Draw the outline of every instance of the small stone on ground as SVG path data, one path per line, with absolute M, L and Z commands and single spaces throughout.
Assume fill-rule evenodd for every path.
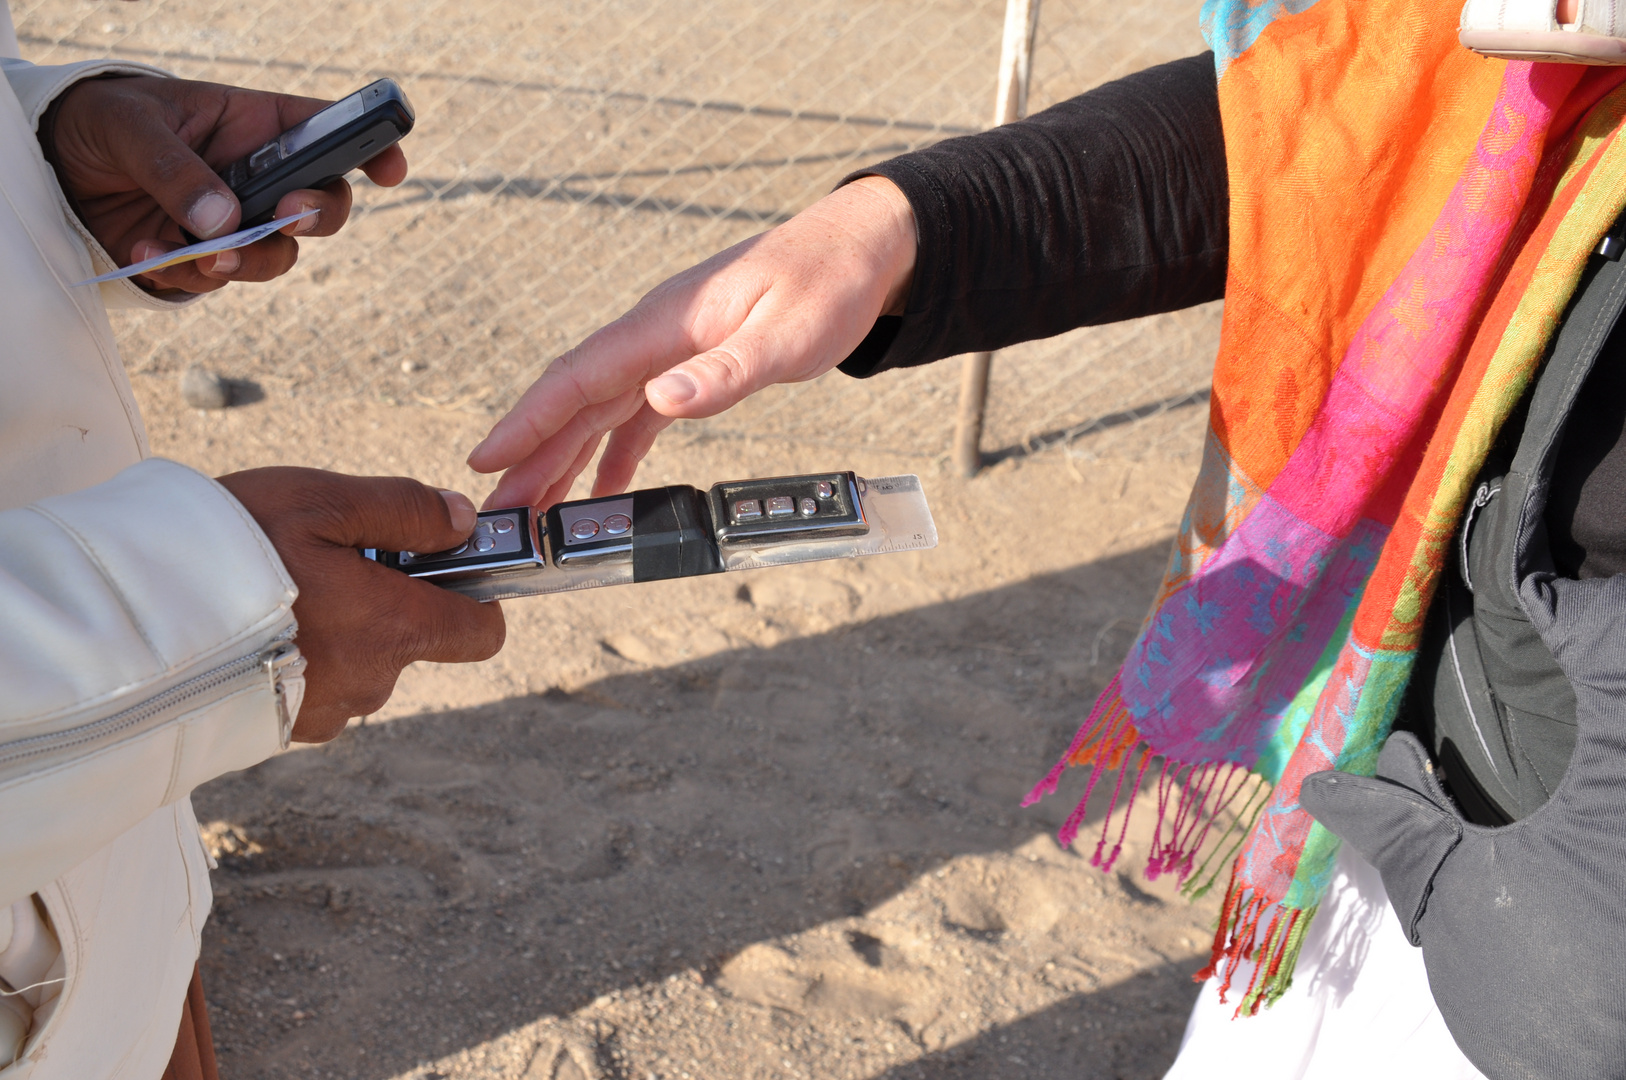
M 199 365 L 193 365 L 184 372 L 180 385 L 182 396 L 188 405 L 201 409 L 223 409 L 229 406 L 231 399 L 231 389 L 229 383 L 219 375 Z

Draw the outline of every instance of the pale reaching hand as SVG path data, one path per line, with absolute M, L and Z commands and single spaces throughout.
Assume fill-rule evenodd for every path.
M 866 177 L 842 187 L 782 225 L 724 251 L 657 286 L 630 311 L 555 360 L 469 456 L 469 466 L 482 473 L 506 470 L 485 506 L 550 505 L 564 498 L 607 432 L 611 440 L 598 466 L 594 495 L 624 491 L 658 433 L 676 418 L 699 418 L 718 414 L 769 384 L 810 380 L 831 369 L 855 349 L 882 314 L 902 312 L 914 268 L 916 240 L 913 210 L 900 190 L 884 178 Z

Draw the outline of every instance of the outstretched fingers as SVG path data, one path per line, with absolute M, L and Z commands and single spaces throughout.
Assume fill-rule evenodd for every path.
M 525 505 L 545 505 L 541 500 L 573 466 L 586 445 L 596 446 L 603 433 L 630 419 L 642 406 L 641 391 L 635 387 L 605 402 L 588 406 L 570 416 L 558 430 L 539 442 L 529 454 L 508 468 L 485 503 L 486 508 Z
M 621 493 L 629 487 L 639 465 L 651 448 L 658 434 L 673 422 L 672 418 L 657 412 L 645 403 L 632 418 L 611 431 L 605 452 L 599 463 L 592 494 L 596 497 Z
M 555 360 L 470 454 L 467 463 L 477 472 L 490 473 L 518 466 L 567 427 L 584 411 L 615 401 L 632 391 L 642 397 L 639 389 L 651 370 L 663 370 L 680 351 L 680 343 L 650 320 L 639 316 L 636 310 L 592 334 L 578 346 Z
M 547 490 L 536 504 L 541 507 L 550 507 L 565 500 L 569 495 L 575 481 L 587 467 L 604 437 L 600 433 L 584 445 L 569 469 Z

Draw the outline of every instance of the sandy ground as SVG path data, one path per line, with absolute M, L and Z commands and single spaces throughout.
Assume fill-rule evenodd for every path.
M 662 1080 L 1157 1077 L 1173 1058 L 1215 910 L 1122 869 L 1105 876 L 1050 839 L 1084 782 L 1029 810 L 1019 800 L 1061 750 L 1131 640 L 1196 470 L 1219 312 L 1210 307 L 1009 350 L 996 361 L 987 440 L 995 465 L 968 483 L 947 462 L 958 368 L 952 363 L 857 383 L 839 376 L 765 394 L 730 415 L 669 430 L 638 477 L 643 486 L 833 469 L 921 474 L 942 536 L 936 551 L 509 602 L 509 646 L 485 665 L 409 669 L 389 707 L 325 747 L 301 749 L 207 786 L 194 799 L 220 864 L 202 961 L 226 1080 L 337 1076 L 357 1080 Z M 273 286 L 231 289 L 177 315 L 118 315 L 115 323 L 157 452 L 217 473 L 276 462 L 414 476 L 481 495 L 490 485 L 460 464 L 496 413 L 548 358 L 675 270 L 796 211 L 857 165 L 981 125 L 989 112 L 1002 5 L 988 0 L 723 0 L 701 5 L 629 0 L 426 0 L 285 2 L 14 0 L 25 56 L 49 63 L 113 54 L 161 63 L 183 75 L 332 96 L 386 73 L 402 80 L 420 110 L 407 189 L 357 188 L 358 216 L 340 239 L 305 245 L 299 267 Z M 1194 3 L 1046 0 L 1035 64 L 1036 107 L 1111 77 L 1199 50 Z M 183 407 L 176 376 L 198 360 L 243 383 L 242 404 L 210 414 Z M 1148 846 L 1149 813 L 1130 828 L 1128 868 Z
M 1128 642 L 1156 580 L 1196 455 L 1088 459 L 1088 443 L 1007 460 L 967 483 L 940 459 L 745 447 L 696 429 L 671 432 L 644 469 L 642 484 L 837 466 L 922 473 L 943 538 L 935 551 L 509 602 L 510 645 L 486 665 L 411 669 L 388 708 L 326 747 L 299 750 L 201 789 L 195 802 L 221 860 L 204 961 L 225 1076 L 379 1078 L 1156 1077 L 1173 1057 L 1214 911 L 1122 870 L 1106 877 L 1050 838 L 1083 782 L 1074 775 L 1060 797 L 1024 811 L 1019 799 L 1059 751 Z M 482 481 L 452 467 L 485 424 L 474 417 L 376 405 L 310 407 L 271 399 L 216 414 L 184 409 L 171 379 L 136 378 L 156 451 L 216 471 L 275 460 L 378 473 L 422 461 L 421 476 L 480 494 Z M 1201 409 L 1141 422 L 1171 428 L 1156 443 L 1196 445 Z M 1132 828 L 1130 850 L 1144 852 L 1150 814 Z

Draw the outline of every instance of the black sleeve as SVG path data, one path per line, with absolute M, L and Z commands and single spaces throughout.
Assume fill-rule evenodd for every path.
M 1213 56 L 1208 53 L 1151 68 L 1108 84 L 1026 119 L 971 136 L 958 137 L 854 173 L 842 182 L 872 175 L 887 177 L 905 193 L 914 208 L 919 246 L 912 288 L 904 316 L 884 317 L 840 369 L 854 377 L 1054 335 L 1075 328 L 1188 307 L 1223 296 L 1228 242 L 1228 185 Z

